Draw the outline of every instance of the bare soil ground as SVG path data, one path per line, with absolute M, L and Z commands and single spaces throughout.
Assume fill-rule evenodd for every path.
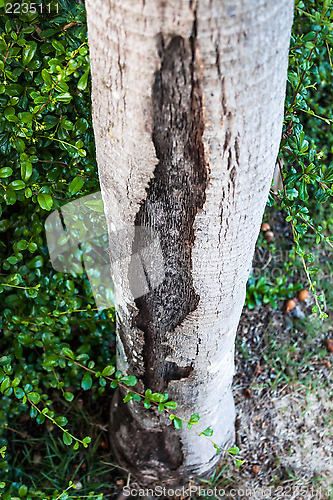
M 323 346 L 323 342 L 330 334 L 330 320 L 326 326 L 329 331 L 316 332 L 317 324 L 305 323 L 298 325 L 299 310 L 292 315 L 277 311 L 272 315 L 272 309 L 263 307 L 255 311 L 244 310 L 238 330 L 236 362 L 237 371 L 234 383 L 234 390 L 237 412 L 237 443 L 241 451 L 240 456 L 246 461 L 240 469 L 226 468 L 219 483 L 225 487 L 226 493 L 225 498 L 248 498 L 333 499 L 333 421 L 332 356 Z M 298 306 L 307 316 L 311 310 L 311 301 Z

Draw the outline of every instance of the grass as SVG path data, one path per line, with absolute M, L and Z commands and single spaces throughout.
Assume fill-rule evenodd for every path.
M 8 442 L 8 467 L 4 479 L 9 482 L 24 484 L 37 490 L 41 490 L 51 496 L 68 488 L 69 481 L 73 482 L 76 488 L 71 490 L 71 497 L 81 498 L 94 492 L 95 496 L 101 493 L 109 494 L 114 492 L 118 472 L 116 467 L 102 463 L 111 461 L 108 445 L 107 423 L 108 417 L 108 397 L 101 398 L 97 401 L 93 399 L 89 393 L 84 393 L 85 399 L 78 398 L 74 404 L 68 404 L 62 410 L 69 420 L 73 434 L 80 438 L 90 434 L 92 441 L 88 449 L 82 448 L 76 451 L 64 444 L 57 427 L 45 423 L 39 426 L 26 415 L 14 421 L 11 428 L 6 430 Z

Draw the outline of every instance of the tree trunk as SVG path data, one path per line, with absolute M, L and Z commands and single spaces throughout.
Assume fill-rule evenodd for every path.
M 117 320 L 117 351 L 118 369 L 137 376 L 140 390 L 166 391 L 179 405 L 178 414 L 186 419 L 194 412 L 200 413 L 200 429 L 214 428 L 213 440 L 223 448 L 233 444 L 235 412 L 231 388 L 234 366 L 234 339 L 245 296 L 245 287 L 275 164 L 281 135 L 288 51 L 293 5 L 293 0 L 142 0 L 87 0 L 88 30 L 91 56 L 93 115 L 101 188 L 109 231 Z M 111 441 L 119 460 L 144 484 L 157 482 L 180 483 L 182 479 L 208 472 L 219 459 L 211 443 L 191 430 L 176 431 L 168 419 L 133 402 L 123 405 L 119 392 L 112 409 Z M 162 258 L 150 254 L 150 265 L 164 273 L 164 279 L 140 297 L 133 292 L 130 269 L 132 255 L 139 253 L 149 244 L 148 232 L 136 231 L 135 227 L 151 229 L 158 235 Z

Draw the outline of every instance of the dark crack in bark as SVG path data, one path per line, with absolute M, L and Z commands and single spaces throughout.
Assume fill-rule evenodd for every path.
M 135 224 L 151 228 L 159 234 L 165 269 L 165 279 L 159 286 L 135 301 L 138 311 L 135 321 L 136 326 L 144 332 L 143 358 L 145 367 L 143 381 L 146 386 L 160 392 L 166 389 L 170 380 L 177 380 L 189 376 L 193 368 L 192 364 L 182 367 L 166 360 L 171 348 L 166 344 L 166 333 L 173 332 L 198 305 L 200 298 L 193 287 L 192 270 L 192 249 L 194 242 L 194 231 L 193 226 L 197 213 L 204 205 L 208 180 L 207 167 L 205 162 L 203 141 L 204 121 L 202 107 L 202 91 L 200 86 L 199 71 L 195 48 L 196 27 L 194 22 L 193 36 L 188 40 L 176 35 L 166 44 L 161 36 L 159 42 L 159 52 L 161 56 L 161 68 L 155 75 L 155 80 L 152 91 L 153 115 L 153 141 L 159 162 L 147 189 L 147 196 L 136 217 Z M 133 243 L 133 255 L 146 245 L 144 238 L 139 235 Z

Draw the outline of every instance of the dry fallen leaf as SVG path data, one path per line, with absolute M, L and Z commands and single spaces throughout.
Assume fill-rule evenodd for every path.
M 333 340 L 331 339 L 326 339 L 324 342 L 324 344 L 328 352 L 333 352 Z
M 256 474 L 258 474 L 260 470 L 260 469 L 259 465 L 253 465 L 252 467 L 252 471 Z

